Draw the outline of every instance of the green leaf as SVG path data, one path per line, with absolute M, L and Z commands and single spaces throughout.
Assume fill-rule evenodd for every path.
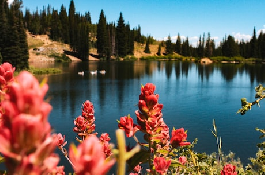
M 211 129 L 211 131 L 215 138 L 217 138 L 217 136 Z
M 217 128 L 215 123 L 215 119 L 213 119 L 213 127 L 216 134 L 217 134 Z
M 149 152 L 143 149 L 140 150 L 140 151 L 135 154 L 134 155 L 134 156 L 127 160 L 127 164 L 129 165 L 128 171 L 134 170 L 132 169 L 141 162 L 143 164 L 147 162 L 148 162 L 149 158 L 149 154 L 150 156 Z
M 199 166 L 206 167 L 210 166 L 205 162 L 199 162 Z

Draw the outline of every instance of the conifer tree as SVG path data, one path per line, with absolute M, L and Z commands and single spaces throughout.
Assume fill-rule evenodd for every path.
M 85 17 L 80 16 L 80 21 L 78 25 L 77 35 L 78 41 L 76 50 L 80 59 L 84 61 L 87 60 L 88 60 L 89 52 L 89 27 L 88 23 L 85 18 Z
M 190 48 L 188 38 L 187 36 L 186 39 L 183 43 L 182 46 L 182 55 L 185 56 L 190 56 L 191 52 L 190 53 Z
M 157 53 L 156 53 L 159 57 L 161 54 L 161 44 L 159 44 Z
M 259 58 L 263 59 L 264 61 L 265 57 L 265 34 L 261 31 L 258 38 L 258 50 Z
M 126 55 L 133 55 L 134 51 L 134 34 L 133 30 L 130 30 L 130 26 L 128 23 L 126 26 L 126 34 L 127 46 L 127 50 L 126 48 L 127 52 Z
M 135 32 L 135 39 L 134 40 L 139 43 L 141 42 L 141 28 L 139 24 L 138 27 L 134 30 Z
M 197 50 L 199 51 L 197 51 L 199 59 L 200 58 L 204 57 L 203 56 L 203 45 L 201 35 L 200 35 L 199 39 L 198 43 L 199 41 L 198 46 Z
M 101 11 L 98 24 L 97 25 L 97 53 L 98 53 L 100 57 L 106 57 L 107 53 L 108 46 L 107 35 L 107 24 L 105 14 L 104 16 L 104 12 L 102 9 Z
M 29 60 L 28 44 L 27 39 L 27 35 L 24 27 L 23 20 L 23 15 L 22 11 L 18 11 L 20 12 L 19 15 L 19 21 L 18 25 L 19 39 L 20 43 L 21 55 L 19 59 L 19 68 L 17 69 L 28 69 L 29 67 L 28 58 Z
M 70 39 L 69 34 L 69 23 L 67 14 L 66 9 L 62 4 L 61 9 L 59 15 L 60 22 L 61 26 L 61 32 L 60 30 L 61 34 L 62 40 L 64 43 L 69 44 L 70 40 L 69 42 Z
M 43 6 L 43 9 L 40 13 L 40 29 L 39 33 L 41 34 L 45 34 L 43 35 L 47 34 L 47 33 L 49 29 L 48 27 L 47 16 L 46 10 Z
M 181 49 L 181 42 L 180 35 L 178 32 L 178 36 L 176 42 L 175 48 L 175 52 L 181 55 L 182 54 Z
M 29 30 L 34 34 L 38 35 L 40 32 L 40 19 L 38 9 L 37 7 L 35 13 L 33 13 L 32 18 L 31 25 Z
M 28 29 L 29 31 L 31 24 L 32 18 L 32 14 L 31 14 L 29 9 L 27 7 L 25 10 L 24 21 L 24 25 L 25 29 Z
M 168 54 L 173 54 L 173 50 L 171 38 L 169 35 L 168 38 L 166 42 L 166 46 L 165 50 L 166 48 L 165 52 L 168 56 Z
M 254 26 L 253 35 L 250 41 L 251 47 L 251 57 L 257 58 L 258 56 L 258 45 L 256 35 L 256 31 Z
M 53 9 L 52 15 L 51 26 L 50 33 L 50 37 L 52 40 L 59 41 L 61 39 L 61 35 L 62 29 L 61 23 L 59 18 L 58 11 Z
M 8 4 L 7 0 L 0 0 L 0 25 L 1 23 L 0 28 L 0 53 L 2 52 L 1 56 L 2 55 L 5 55 L 4 50 L 6 43 L 8 39 L 7 33 L 8 29 L 8 24 L 6 10 L 7 12 L 6 6 L 7 8 L 7 2 Z
M 75 41 L 76 43 L 75 39 L 76 41 L 75 36 L 75 30 L 76 32 L 75 28 L 78 26 L 75 26 L 75 10 L 74 1 L 72 0 L 70 1 L 69 14 L 69 35 L 70 47 L 73 48 L 74 52 L 75 50 Z
M 231 57 L 238 56 L 239 54 L 239 49 L 237 43 L 235 41 L 234 36 L 233 38 L 230 34 L 227 39 L 228 40 L 224 40 L 224 43 L 222 45 L 222 51 L 224 56 Z
M 90 12 L 85 12 L 85 16 L 86 20 L 89 24 L 92 24 Z
M 209 32 L 208 34 L 206 42 L 205 51 L 205 56 L 209 58 L 213 55 L 214 43 L 212 39 L 211 41 L 210 34 Z
M 19 70 L 23 69 L 28 68 L 28 48 L 25 30 L 24 29 L 23 19 L 23 15 L 20 9 L 22 4 L 22 0 L 14 0 L 10 6 L 9 10 L 5 9 L 6 12 L 8 12 L 8 22 L 6 26 L 6 36 L 8 36 L 8 40 L 5 40 L 5 43 L 1 50 L 3 60 L 1 61 L 5 62 L 9 62 L 10 63 Z M 7 7 L 5 6 L 5 8 L 9 8 Z
M 7 33 L 8 39 L 5 43 L 2 54 L 3 58 L 3 62 L 8 62 L 14 66 L 14 67 L 18 67 L 18 59 L 19 59 L 21 55 L 20 48 L 19 34 L 18 29 L 18 19 L 16 15 L 16 4 L 15 6 L 16 1 L 12 1 L 14 2 L 10 5 L 8 17 L 8 22 Z
M 115 54 L 116 40 L 116 29 L 115 24 L 111 23 L 107 25 L 108 37 L 109 49 L 107 55 L 107 59 L 110 59 L 111 56 Z
M 126 34 L 126 29 L 122 13 L 120 11 L 120 14 L 117 27 L 116 28 L 116 51 L 117 49 L 116 54 L 121 57 L 122 57 L 126 56 L 127 50 L 126 51 L 127 47 Z
M 145 48 L 144 51 L 146 53 L 151 53 L 150 50 L 149 46 L 150 40 L 150 36 L 147 37 Z M 161 46 L 160 49 L 161 51 Z

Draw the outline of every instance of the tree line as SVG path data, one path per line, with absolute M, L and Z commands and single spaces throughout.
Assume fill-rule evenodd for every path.
M 144 53 L 150 53 L 149 45 L 155 41 L 152 36 L 145 36 L 141 34 L 141 29 L 140 25 L 132 29 L 129 23 L 126 24 L 121 11 L 117 23 L 113 22 L 107 22 L 107 18 L 102 9 L 100 13 L 98 23 L 92 24 L 90 13 L 81 14 L 75 10 L 74 0 L 70 1 L 68 13 L 66 7 L 62 5 L 59 11 L 49 5 L 39 10 L 38 8 L 32 12 L 26 8 L 24 15 L 21 10 L 22 0 L 14 0 L 10 6 L 7 0 L 0 0 L 0 58 L 4 62 L 9 62 L 18 69 L 23 69 L 28 68 L 28 52 L 27 37 L 25 31 L 26 29 L 34 35 L 40 35 L 44 34 L 49 36 L 53 40 L 62 42 L 70 45 L 71 50 L 73 54 L 82 60 L 87 60 L 89 55 L 89 48 L 96 48 L 99 57 L 107 59 L 123 57 L 134 54 L 134 42 L 145 44 Z M 201 58 L 206 57 L 214 57 L 218 56 L 233 57 L 240 56 L 246 58 L 254 58 L 265 59 L 265 34 L 260 31 L 258 38 L 254 27 L 253 35 L 250 41 L 236 41 L 234 37 L 228 34 L 217 47 L 209 32 L 206 37 L 204 32 L 199 38 L 197 46 L 193 47 L 189 42 L 188 36 L 182 41 L 179 33 L 175 43 L 173 43 L 169 35 L 166 41 L 161 41 L 158 47 L 157 55 L 165 54 L 166 55 L 176 53 L 183 56 L 189 56 Z M 161 47 L 165 47 L 165 53 L 161 53 Z
M 202 58 L 205 57 L 211 58 L 210 57 L 224 56 L 227 57 L 235 57 L 240 56 L 246 58 L 244 59 L 251 58 L 265 59 L 265 33 L 260 32 L 257 39 L 255 27 L 250 41 L 246 41 L 242 40 L 237 42 L 234 37 L 228 34 L 228 37 L 224 37 L 217 48 L 215 42 L 211 37 L 209 32 L 206 39 L 205 33 L 201 36 L 199 38 L 198 42 L 197 47 L 193 47 L 190 43 L 187 36 L 185 40 L 181 40 L 179 33 L 175 43 L 172 43 L 171 37 L 169 35 L 167 40 L 159 45 L 157 54 L 161 56 L 161 46 L 165 46 L 165 54 L 173 54 L 174 52 L 184 56 L 190 56 Z
M 141 35 L 141 27 L 139 26 L 131 30 L 129 23 L 126 24 L 121 12 L 117 24 L 113 23 L 115 22 L 108 23 L 105 15 L 103 10 L 101 10 L 99 20 L 97 24 L 92 24 L 91 20 L 91 16 L 89 12 L 87 12 L 83 15 L 77 12 L 76 13 L 74 2 L 75 1 L 71 0 L 69 8 L 68 15 L 66 9 L 62 4 L 60 11 L 56 10 L 49 5 L 41 10 L 36 9 L 32 14 L 28 8 L 25 11 L 24 21 L 25 27 L 31 33 L 36 35 L 41 34 L 45 34 L 49 35 L 50 39 L 63 42 L 70 45 L 72 50 L 76 56 L 83 60 L 87 60 L 89 53 L 89 48 L 93 47 L 97 48 L 97 52 L 99 56 L 104 58 L 109 59 L 113 56 L 118 57 L 124 57 L 127 55 L 133 55 L 134 49 L 134 41 L 145 43 L 145 37 Z

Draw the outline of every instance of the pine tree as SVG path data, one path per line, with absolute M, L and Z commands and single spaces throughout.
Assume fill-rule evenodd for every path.
M 33 12 L 33 16 L 30 28 L 30 31 L 34 34 L 38 35 L 40 32 L 40 19 L 38 9 L 38 7 L 35 12 L 34 14 Z
M 12 4 L 10 6 L 9 10 L 4 9 L 6 10 L 4 11 L 8 12 L 8 22 L 6 26 L 6 36 L 8 36 L 8 40 L 5 41 L 5 45 L 1 48 L 2 58 L 3 58 L 3 62 L 8 62 L 10 63 L 19 70 L 23 69 L 28 68 L 28 48 L 26 34 L 24 28 L 23 19 L 23 15 L 20 9 L 22 4 L 22 1 L 16 0 L 14 0 Z
M 115 53 L 116 41 L 116 29 L 115 24 L 111 23 L 107 25 L 108 34 L 108 38 L 109 46 L 110 47 L 108 51 L 107 58 L 108 59 L 110 59 L 112 55 L 116 54 Z
M 205 56 L 209 58 L 213 55 L 213 42 L 210 37 L 210 33 L 209 32 L 207 37 L 205 51 Z
M 23 15 L 22 11 L 20 11 L 19 16 L 19 23 L 18 27 L 19 37 L 20 43 L 21 55 L 19 59 L 19 69 L 28 69 L 29 67 L 28 59 L 29 59 L 28 45 L 26 32 L 24 27 L 23 20 Z
M 157 53 L 156 53 L 159 57 L 161 54 L 161 44 L 159 44 Z
M 31 14 L 29 9 L 26 8 L 25 10 L 24 21 L 24 27 L 29 30 L 30 30 L 30 28 L 32 24 L 31 25 L 32 19 L 32 14 Z
M 176 41 L 175 52 L 181 55 L 182 54 L 181 49 L 181 41 L 179 33 Z
M 224 40 L 224 43 L 222 45 L 222 51 L 224 56 L 231 57 L 238 56 L 239 54 L 239 49 L 237 43 L 235 41 L 234 36 L 233 38 L 230 34 L 227 39 L 228 40 Z
M 198 46 L 197 50 L 199 51 L 197 51 L 199 59 L 200 58 L 204 57 L 203 56 L 203 46 L 201 36 L 200 34 L 199 40 L 198 43 L 199 41 Z
M 126 56 L 127 50 L 126 51 L 127 47 L 126 34 L 126 29 L 122 13 L 120 11 L 120 14 L 117 27 L 116 28 L 116 50 L 117 50 L 116 54 L 121 57 L 122 57 Z
M 145 48 L 144 52 L 147 53 L 151 53 L 150 50 L 149 46 L 150 40 L 150 36 L 148 36 L 146 42 Z M 161 50 L 161 47 L 160 48 Z
M 92 24 L 90 12 L 85 12 L 85 16 L 86 20 L 89 24 Z
M 8 34 L 7 36 L 8 28 L 8 24 L 6 10 L 7 12 L 6 6 L 7 8 L 7 2 L 8 4 L 7 0 L 0 0 L 0 25 L 1 23 L 0 28 L 0 53 L 2 52 L 1 56 L 2 55 L 5 55 L 4 50 L 6 43 L 8 40 Z
M 75 33 L 76 29 L 74 29 L 78 26 L 75 25 L 75 10 L 74 1 L 72 0 L 70 1 L 69 14 L 69 36 L 70 46 L 71 48 L 75 48 L 75 41 L 76 43 L 75 39 L 76 41 L 75 37 Z M 76 50 L 74 49 L 73 49 L 74 51 Z
M 3 62 L 8 62 L 14 66 L 14 67 L 18 67 L 18 59 L 19 59 L 21 55 L 20 44 L 18 28 L 18 21 L 16 9 L 16 5 L 17 1 L 13 1 L 13 2 L 10 6 L 8 16 L 8 28 L 7 33 L 8 39 L 5 43 L 2 54 L 3 58 Z
M 67 44 L 69 44 L 70 40 L 69 42 L 70 39 L 69 34 L 69 23 L 67 14 L 66 9 L 62 4 L 61 9 L 59 15 L 60 22 L 61 26 L 61 31 L 60 31 L 62 39 L 63 42 Z
M 258 38 L 258 48 L 259 58 L 263 59 L 264 61 L 265 57 L 265 34 L 261 31 Z
M 173 50 L 171 38 L 169 35 L 168 38 L 166 42 L 166 46 L 165 50 L 166 48 L 165 52 L 168 56 L 168 54 L 173 54 Z
M 127 50 L 126 55 L 133 55 L 134 53 L 134 34 L 133 30 L 130 30 L 130 26 L 128 23 L 126 26 L 126 33 L 127 39 L 126 37 L 127 43 L 127 47 L 126 52 Z
M 182 48 L 182 55 L 185 56 L 190 56 L 189 45 L 188 37 L 187 36 L 185 41 L 183 41 Z
M 256 35 L 256 31 L 254 26 L 253 35 L 250 41 L 251 47 L 251 57 L 257 58 L 258 56 L 258 45 Z
M 106 18 L 104 14 L 104 12 L 102 9 L 101 11 L 98 24 L 97 25 L 97 53 L 98 53 L 100 57 L 106 57 L 107 53 L 107 51 L 108 47 L 107 49 L 108 44 L 107 39 L 107 25 Z
M 85 18 L 81 16 L 80 19 L 81 20 L 78 25 L 77 36 L 78 40 L 77 40 L 78 42 L 76 50 L 80 59 L 84 61 L 87 60 L 88 60 L 89 52 L 89 27 L 88 23 Z
M 58 13 L 58 11 L 53 9 L 52 16 L 51 26 L 50 33 L 50 37 L 52 40 L 59 41 L 61 38 L 61 34 L 62 28 Z
M 43 6 L 43 9 L 40 13 L 40 29 L 39 33 L 44 35 L 47 34 L 47 33 L 49 29 L 48 27 L 47 16 L 46 10 Z

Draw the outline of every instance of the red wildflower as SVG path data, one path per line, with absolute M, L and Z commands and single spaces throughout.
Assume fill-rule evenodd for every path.
M 170 142 L 172 145 L 172 146 L 176 148 L 177 147 L 181 146 L 190 145 L 190 142 L 185 142 L 187 137 L 187 135 L 185 131 L 184 132 L 184 128 L 182 128 L 175 130 L 174 128 L 172 131 L 172 137 L 170 141 Z
M 168 169 L 171 164 L 171 160 L 165 160 L 165 158 L 163 157 L 158 157 L 154 158 L 153 162 L 156 172 L 157 172 L 162 175 L 162 174 L 166 174 Z
M 151 83 L 147 83 L 146 85 L 141 87 L 141 93 L 139 97 L 139 100 L 145 100 L 145 97 L 151 95 L 153 95 L 154 92 L 156 87 L 155 86 L 155 85 Z
M 226 164 L 223 168 L 223 170 L 221 170 L 221 175 L 237 175 L 236 168 L 237 167 L 231 164 Z
M 83 117 L 88 120 L 93 119 L 94 119 L 94 110 L 93 103 L 88 100 L 87 100 L 83 103 L 82 108 L 82 117 Z
M 119 129 L 123 129 L 125 132 L 127 137 L 132 137 L 135 133 L 135 132 L 139 130 L 140 126 L 138 126 L 134 124 L 133 125 L 133 120 L 129 115 L 127 116 L 121 117 L 119 122 L 118 125 Z
M 65 141 L 65 135 L 63 135 L 60 133 L 58 133 L 57 136 L 58 142 L 57 140 L 57 145 L 58 147 L 62 147 L 66 145 L 67 143 L 67 141 Z
M 186 164 L 187 160 L 188 159 L 184 156 L 180 156 L 182 157 L 179 157 L 179 161 L 182 165 Z

